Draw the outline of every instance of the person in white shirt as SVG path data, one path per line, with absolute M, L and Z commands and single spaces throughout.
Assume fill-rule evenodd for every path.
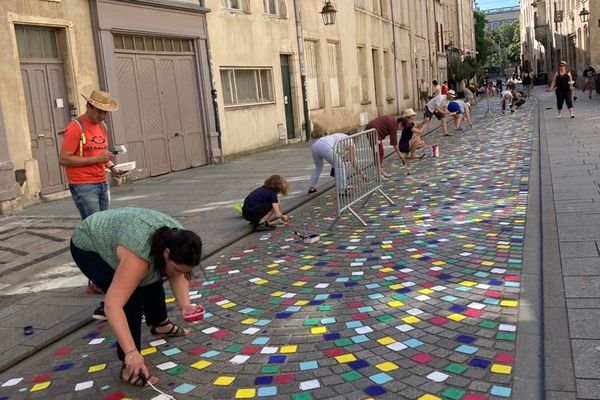
M 507 89 L 501 92 L 501 114 L 505 114 L 506 107 L 507 103 L 510 107 L 511 113 L 514 112 L 513 106 L 512 101 L 513 103 L 513 95 L 511 90 Z
M 448 132 L 446 119 L 447 113 L 447 96 L 440 93 L 432 98 L 427 104 L 424 110 L 424 119 L 430 122 L 434 114 L 440 122 L 445 136 L 451 136 Z

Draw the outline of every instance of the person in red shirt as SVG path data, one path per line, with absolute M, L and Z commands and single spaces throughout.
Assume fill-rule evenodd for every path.
M 398 148 L 398 130 L 402 128 L 399 124 L 401 118 L 396 118 L 389 116 L 381 116 L 371 121 L 366 125 L 365 130 L 374 129 L 376 130 L 378 138 L 379 154 L 379 161 L 381 169 L 381 173 L 383 177 L 390 177 L 383 169 L 384 151 L 383 141 L 388 135 L 390 144 L 401 162 L 405 166 L 405 161 Z
M 442 95 L 446 95 L 448 92 L 448 85 L 447 81 L 443 81 L 441 88 L 441 93 Z
M 83 220 L 95 212 L 107 210 L 110 205 L 110 194 L 105 171 L 109 168 L 113 173 L 121 175 L 124 171 L 116 170 L 112 161 L 113 155 L 108 149 L 108 135 L 104 121 L 108 112 L 116 111 L 120 105 L 107 93 L 94 89 L 88 97 L 82 95 L 87 101 L 85 113 L 70 122 L 65 129 L 60 154 L 60 163 L 65 169 L 70 191 L 74 202 Z M 105 319 L 103 305 L 103 304 L 95 311 L 93 317 L 97 319 Z M 87 293 L 102 293 L 93 283 L 88 282 Z

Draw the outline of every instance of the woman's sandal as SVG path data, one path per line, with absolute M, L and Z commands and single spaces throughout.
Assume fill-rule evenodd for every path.
M 133 386 L 142 388 L 145 387 L 148 383 L 149 379 L 151 379 L 154 377 L 151 377 L 148 379 L 142 375 L 138 375 L 136 376 L 132 374 L 129 378 L 125 378 L 124 379 L 123 374 L 126 368 L 126 364 L 124 362 L 120 373 L 120 378 L 123 383 L 125 383 L 129 384 Z
M 178 326 L 168 319 L 162 323 L 155 325 L 151 326 L 151 334 L 156 336 L 169 337 L 180 337 L 185 336 L 189 334 L 189 332 L 186 332 L 185 328 Z M 159 331 L 156 329 L 168 326 L 171 325 L 171 329 L 165 332 Z

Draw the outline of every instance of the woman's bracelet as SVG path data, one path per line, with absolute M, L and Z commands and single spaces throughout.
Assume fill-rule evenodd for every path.
M 133 349 L 128 351 L 123 354 L 126 356 L 127 356 L 132 353 L 137 352 L 137 348 L 135 348 Z

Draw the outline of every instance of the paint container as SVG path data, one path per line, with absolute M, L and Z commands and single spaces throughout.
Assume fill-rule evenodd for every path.
M 23 328 L 23 332 L 25 336 L 28 336 L 33 334 L 34 333 L 33 328 L 32 326 L 26 326 Z
M 435 144 L 433 145 L 431 145 L 431 156 L 434 157 L 438 157 L 440 156 L 440 152 L 439 145 Z
M 183 314 L 183 318 L 186 322 L 191 323 L 200 321 L 204 319 L 205 310 L 201 307 L 197 307 L 195 311 L 191 313 L 185 313 Z
M 305 244 L 309 244 L 318 242 L 320 239 L 320 235 L 318 234 L 311 234 L 307 236 L 303 238 L 303 240 Z

